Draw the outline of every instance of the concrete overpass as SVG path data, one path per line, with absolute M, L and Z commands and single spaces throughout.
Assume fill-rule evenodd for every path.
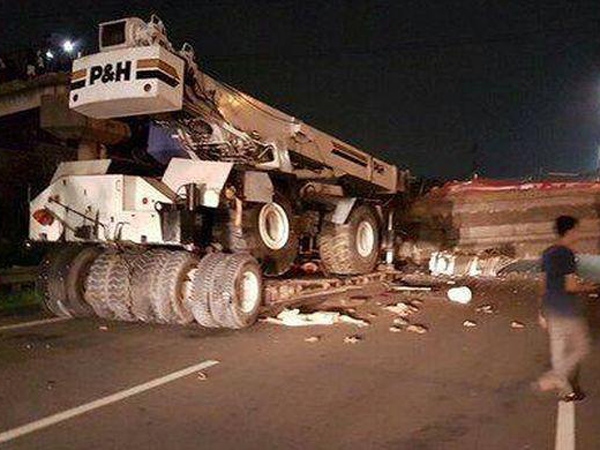
M 16 80 L 6 83 L 0 85 L 0 118 L 30 110 L 40 108 L 43 96 L 64 97 L 68 96 L 69 84 L 69 75 L 65 73 L 53 73 L 39 76 L 31 80 Z
M 122 122 L 110 120 L 100 120 L 89 118 L 69 109 L 68 101 L 70 74 L 64 73 L 54 73 L 40 76 L 30 80 L 15 80 L 11 82 L 0 84 L 0 122 L 13 119 L 30 111 L 35 111 L 39 129 L 49 133 L 61 143 L 77 143 L 77 159 L 95 159 L 105 157 L 106 153 L 106 145 L 114 144 L 127 140 L 130 136 L 130 129 Z

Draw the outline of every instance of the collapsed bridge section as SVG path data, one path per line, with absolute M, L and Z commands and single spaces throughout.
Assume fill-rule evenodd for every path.
M 400 249 L 401 256 L 421 263 L 429 260 L 433 253 L 446 250 L 462 254 L 474 255 L 489 254 L 502 255 L 515 259 L 535 259 L 556 239 L 553 228 L 554 220 L 561 215 L 571 215 L 579 219 L 582 238 L 578 250 L 583 253 L 600 253 L 600 181 L 555 181 L 521 182 L 476 179 L 468 182 L 454 182 L 433 190 L 422 198 L 416 201 L 405 219 L 404 227 L 408 230 L 410 237 Z

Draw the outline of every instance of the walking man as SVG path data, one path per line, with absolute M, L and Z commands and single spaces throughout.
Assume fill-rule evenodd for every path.
M 544 251 L 542 258 L 542 269 L 544 273 L 544 289 L 540 319 L 541 324 L 547 329 L 549 337 L 552 369 L 538 379 L 538 388 L 543 391 L 557 390 L 563 401 L 582 400 L 584 396 L 577 384 L 579 364 L 589 351 L 589 340 L 586 322 L 584 318 L 581 304 L 577 294 L 598 290 L 598 285 L 582 282 L 576 275 L 576 257 L 572 248 L 579 239 L 578 220 L 569 216 L 559 216 L 555 222 L 555 229 L 558 239 L 556 243 Z

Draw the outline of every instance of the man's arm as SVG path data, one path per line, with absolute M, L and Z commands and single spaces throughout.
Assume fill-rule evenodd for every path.
M 591 293 L 599 290 L 600 286 L 596 283 L 585 281 L 580 278 L 576 275 L 572 273 L 565 276 L 565 288 L 566 292 L 573 294 Z

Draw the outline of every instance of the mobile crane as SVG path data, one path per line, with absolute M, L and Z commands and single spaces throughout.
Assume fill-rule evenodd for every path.
M 263 302 L 263 276 L 282 276 L 297 260 L 300 248 L 317 251 L 325 271 L 339 276 L 373 272 L 382 254 L 382 244 L 394 201 L 405 189 L 406 172 L 322 132 L 200 71 L 191 45 L 186 44 L 177 52 L 167 37 L 163 23 L 154 15 L 148 23 L 138 18 L 126 18 L 99 25 L 99 52 L 74 60 L 70 84 L 69 109 L 83 116 L 84 132 L 79 144 L 78 160 L 61 163 L 48 187 L 30 202 L 30 240 L 52 247 L 41 266 L 40 285 L 46 307 L 56 315 L 77 317 L 95 315 L 108 319 L 186 324 L 195 320 L 204 327 L 244 328 L 254 323 Z M 119 170 L 111 155 L 124 148 L 132 151 L 141 148 L 159 164 L 160 170 L 151 174 Z M 394 240 L 387 236 L 388 248 Z

